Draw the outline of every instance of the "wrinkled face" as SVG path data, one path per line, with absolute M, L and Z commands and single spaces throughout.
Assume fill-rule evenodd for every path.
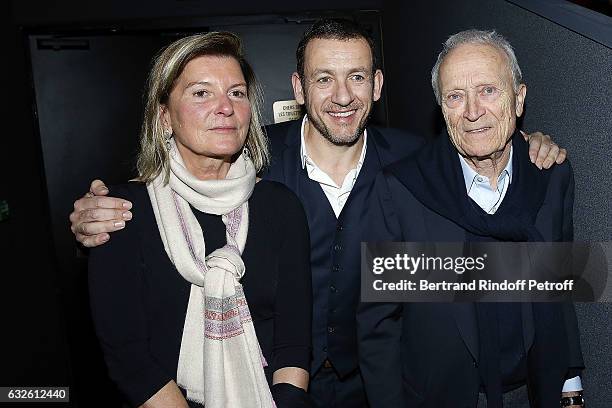
M 247 85 L 239 64 L 233 57 L 201 56 L 189 61 L 176 81 L 169 97 L 167 105 L 162 107 L 164 127 L 173 131 L 176 144 L 183 159 L 188 166 L 191 161 L 203 157 L 222 159 L 229 161 L 234 154 L 240 151 L 247 137 L 251 114 L 250 106 L 247 94 Z
M 330 39 L 313 39 L 307 45 L 304 58 L 304 77 L 301 82 L 297 74 L 293 75 L 292 80 L 296 99 L 300 104 L 305 105 L 309 120 L 317 131 L 330 142 L 340 146 L 354 143 L 363 134 L 373 102 L 380 98 L 383 79 L 380 69 L 373 73 L 371 50 L 365 39 L 338 40 Z
M 522 114 L 526 90 L 525 84 L 521 84 L 517 94 L 513 88 L 512 76 L 505 53 L 489 45 L 465 44 L 459 46 L 448 54 L 440 66 L 439 82 L 442 110 L 451 140 L 460 154 L 467 157 L 488 158 L 494 153 L 502 151 L 515 130 L 516 118 Z

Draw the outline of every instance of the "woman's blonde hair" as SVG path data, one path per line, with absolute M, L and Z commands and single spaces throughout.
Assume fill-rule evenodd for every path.
M 258 173 L 269 164 L 270 158 L 267 138 L 261 126 L 260 113 L 263 100 L 262 90 L 249 63 L 245 59 L 240 38 L 234 34 L 227 32 L 210 32 L 210 33 L 194 35 L 177 40 L 168 46 L 154 59 L 152 69 L 148 77 L 145 108 L 140 137 L 140 148 L 137 158 L 137 168 L 140 181 L 149 182 L 164 172 L 164 183 L 168 182 L 170 173 L 169 156 L 164 135 L 164 128 L 162 120 L 162 105 L 166 105 L 175 82 L 191 60 L 203 55 L 218 56 L 234 58 L 239 64 L 247 85 L 247 92 L 251 110 L 251 117 L 245 145 L 248 149 L 252 160 Z

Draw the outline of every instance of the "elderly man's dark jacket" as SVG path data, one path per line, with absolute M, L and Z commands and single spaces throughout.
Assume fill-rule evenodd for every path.
M 359 301 L 360 287 L 360 243 L 362 239 L 367 199 L 367 195 L 376 176 L 383 167 L 416 151 L 422 144 L 421 138 L 397 130 L 367 127 L 367 148 L 364 162 L 354 186 L 339 217 L 335 216 L 334 212 L 318 182 L 311 180 L 302 164 L 300 149 L 301 143 L 301 121 L 293 121 L 265 127 L 270 140 L 272 159 L 271 165 L 264 178 L 284 183 L 300 198 L 306 213 L 310 231 L 313 296 L 313 359 L 311 371 L 315 373 L 328 358 L 341 378 L 358 368 L 356 324 L 356 309 Z
M 475 305 L 471 303 L 419 303 L 391 304 L 372 303 L 361 305 L 358 317 L 362 371 L 372 407 L 476 407 L 481 382 L 479 374 L 479 338 Z M 544 407 L 558 406 L 564 380 L 583 366 L 577 323 L 572 304 L 562 303 L 522 303 L 522 324 L 531 406 Z M 414 172 L 416 159 L 406 159 L 388 167 L 378 176 L 373 186 L 368 223 L 371 241 L 420 241 L 437 242 L 464 241 L 468 239 L 468 231 L 461 225 L 424 205 L 406 185 L 407 178 L 420 176 Z M 534 176 L 548 179 L 541 205 L 535 216 L 535 229 L 545 241 L 571 241 L 573 237 L 572 213 L 573 201 L 573 175 L 568 162 Z M 440 180 L 434 188 L 443 188 L 444 180 Z M 522 181 L 514 178 L 511 185 Z M 403 388 L 403 396 L 396 391 Z M 526 156 L 516 158 L 528 160 Z

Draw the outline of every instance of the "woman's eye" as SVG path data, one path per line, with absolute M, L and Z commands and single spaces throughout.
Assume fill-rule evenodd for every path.
M 204 90 L 200 90 L 193 93 L 193 95 L 197 97 L 203 97 L 207 95 L 208 93 L 208 92 Z
M 234 97 L 241 98 L 245 97 L 246 96 L 246 92 L 239 90 L 233 90 L 235 91 L 231 91 L 230 95 Z

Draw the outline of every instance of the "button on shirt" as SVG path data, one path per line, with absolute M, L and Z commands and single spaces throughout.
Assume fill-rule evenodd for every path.
M 512 156 L 513 152 L 511 147 L 508 163 L 504 169 L 498 177 L 497 188 L 495 189 L 491 187 L 488 177 L 480 175 L 470 167 L 465 159 L 459 155 L 467 193 L 469 197 L 477 203 L 483 210 L 489 214 L 494 214 L 501 204 L 512 181 Z M 583 389 L 580 376 L 576 376 L 565 381 L 561 392 L 579 391 Z
M 306 122 L 308 119 L 306 114 L 302 120 L 301 135 L 301 152 L 302 168 L 306 168 L 308 176 L 311 180 L 318 182 L 326 196 L 334 212 L 336 218 L 338 218 L 345 204 L 356 181 L 363 164 L 366 152 L 367 140 L 367 131 L 364 130 L 364 141 L 361 154 L 356 167 L 347 173 L 341 186 L 337 186 L 330 176 L 318 167 L 316 163 L 309 157 L 304 138 L 304 130 Z

